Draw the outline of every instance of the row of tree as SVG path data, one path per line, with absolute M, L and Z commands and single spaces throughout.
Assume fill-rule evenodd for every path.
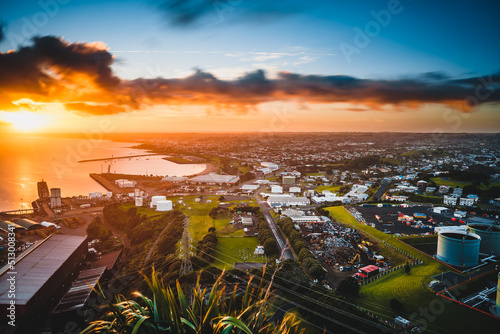
M 282 218 L 277 221 L 278 225 L 288 238 L 292 248 L 299 257 L 298 261 L 299 260 L 302 266 L 310 275 L 316 279 L 322 279 L 325 275 L 325 270 L 314 256 L 310 251 L 304 241 L 300 232 L 296 230 L 292 221 L 290 218 Z

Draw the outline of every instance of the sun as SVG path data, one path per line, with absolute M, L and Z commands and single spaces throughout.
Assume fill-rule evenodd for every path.
M 5 121 L 10 123 L 18 130 L 22 132 L 30 132 L 35 131 L 41 128 L 47 124 L 48 120 L 47 116 L 38 114 L 32 112 L 23 111 L 17 112 L 2 113 L 1 118 Z

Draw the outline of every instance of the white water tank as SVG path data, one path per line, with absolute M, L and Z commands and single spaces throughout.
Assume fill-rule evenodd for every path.
M 153 196 L 152 198 L 151 207 L 152 207 L 156 206 L 159 201 L 166 201 L 166 196 Z
M 135 206 L 138 207 L 142 207 L 143 205 L 143 199 L 139 197 L 135 198 Z
M 172 206 L 172 201 L 168 200 L 163 200 L 165 201 L 158 201 L 156 207 L 158 208 L 155 210 L 163 212 L 166 211 L 171 211 L 173 207 Z
M 106 195 L 107 197 L 108 198 L 112 198 L 113 194 L 112 192 L 108 191 Z
M 89 195 L 90 198 L 96 198 L 96 193 L 94 192 L 90 192 Z

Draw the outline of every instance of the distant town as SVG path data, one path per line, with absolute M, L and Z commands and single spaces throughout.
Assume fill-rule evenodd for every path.
M 461 333 L 497 328 L 500 323 L 500 223 L 500 134 L 318 133 L 260 133 L 212 134 L 136 134 L 134 140 L 139 148 L 177 164 L 205 164 L 205 171 L 194 175 L 135 175 L 114 173 L 113 163 L 130 157 L 103 157 L 104 171 L 87 176 L 107 190 L 66 197 L 64 185 L 55 186 L 43 180 L 30 186 L 37 188 L 38 198 L 33 200 L 31 208 L 0 213 L 0 299 L 2 318 L 12 322 L 1 325 L 0 331 L 7 333 L 78 333 L 105 317 L 116 295 L 130 297 L 134 291 L 148 288 L 143 279 L 161 272 L 161 285 L 184 291 L 188 298 L 196 298 L 191 290 L 194 285 L 212 292 L 222 280 L 227 290 L 243 295 L 248 282 L 261 280 L 277 292 L 268 302 L 269 321 L 284 322 L 292 314 L 298 321 L 297 326 L 309 333 Z M 106 139 L 117 141 L 130 141 L 129 136 L 116 134 Z M 469 319 L 465 324 L 455 319 Z

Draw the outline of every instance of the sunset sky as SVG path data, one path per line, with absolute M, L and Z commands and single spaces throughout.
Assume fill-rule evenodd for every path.
M 20 0 L 0 3 L 0 132 L 84 132 L 98 130 L 113 132 L 298 131 L 406 131 L 429 132 L 498 132 L 500 125 L 500 44 L 498 40 L 500 1 L 433 1 L 429 0 L 337 1 L 186 0 L 140 1 Z

